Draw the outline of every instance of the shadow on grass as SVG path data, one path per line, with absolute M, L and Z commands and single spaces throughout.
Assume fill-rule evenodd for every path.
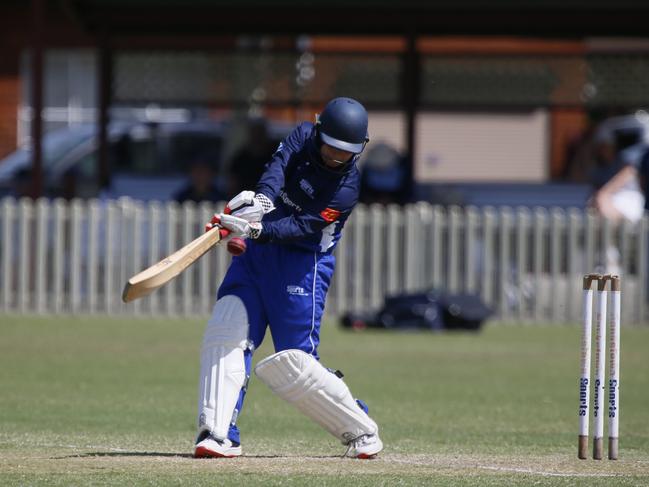
M 194 459 L 192 454 L 188 453 L 151 452 L 142 451 L 141 452 L 119 451 L 121 452 L 91 452 L 80 454 L 69 455 L 57 457 L 53 457 L 50 459 L 57 460 L 75 458 L 117 457 L 146 457 L 187 458 Z M 236 460 L 237 458 L 246 459 L 270 459 L 274 458 L 281 459 L 289 459 L 293 458 L 308 459 L 324 459 L 341 458 L 341 455 L 285 455 L 278 454 L 274 455 L 247 455 L 232 459 L 228 458 L 223 460 Z M 222 460 L 219 458 L 200 458 L 196 461 L 217 461 Z
M 50 459 L 58 460 L 62 459 L 77 458 L 110 457 L 167 457 L 171 458 L 175 457 L 188 458 L 192 458 L 191 453 L 180 453 L 158 452 L 139 452 L 122 451 L 118 452 L 91 452 L 80 454 L 76 454 L 57 457 L 53 457 Z

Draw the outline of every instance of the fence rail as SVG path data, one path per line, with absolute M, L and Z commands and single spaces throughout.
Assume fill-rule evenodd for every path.
M 328 298 L 327 312 L 332 315 L 379 308 L 385 295 L 434 288 L 457 292 L 478 293 L 495 311 L 498 319 L 511 322 L 570 322 L 579 321 L 581 278 L 585 272 L 610 272 L 622 275 L 624 324 L 646 323 L 647 239 L 648 217 L 637 224 L 614 225 L 590 212 L 577 209 L 442 207 L 420 203 L 403 207 L 358 206 L 352 215 L 336 252 L 337 268 Z M 175 280 L 147 298 L 126 305 L 121 302 L 121 290 L 128 277 L 194 239 L 219 206 L 208 204 L 144 203 L 127 200 L 110 201 L 16 200 L 7 198 L 0 201 L 0 313 L 98 313 L 167 316 L 209 314 L 219 284 L 231 259 L 225 249 L 214 249 Z

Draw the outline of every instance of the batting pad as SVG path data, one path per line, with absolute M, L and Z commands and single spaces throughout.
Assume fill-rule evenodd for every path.
M 312 356 L 300 350 L 291 349 L 274 354 L 259 362 L 255 368 L 255 373 L 274 393 L 296 407 L 307 416 L 312 419 L 345 444 L 363 435 L 376 434 L 378 430 L 377 424 L 358 406 L 346 384 L 323 366 Z
M 249 346 L 247 337 L 249 324 L 246 309 L 240 298 L 229 295 L 218 300 L 206 328 L 201 351 L 201 361 L 198 409 L 199 419 L 199 429 L 209 429 L 215 437 L 222 439 L 226 438 L 240 392 L 246 380 L 246 374 L 244 358 L 244 350 Z

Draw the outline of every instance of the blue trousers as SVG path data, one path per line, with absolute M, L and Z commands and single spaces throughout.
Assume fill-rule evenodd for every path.
M 307 251 L 289 245 L 271 244 L 256 244 L 248 239 L 246 253 L 234 258 L 218 291 L 218 298 L 229 295 L 240 297 L 246 308 L 249 320 L 248 338 L 256 350 L 261 344 L 269 327 L 276 353 L 288 349 L 298 349 L 319 358 L 317 348 L 319 344 L 320 328 L 327 293 L 334 270 L 335 258 L 330 254 Z M 248 379 L 241 391 L 231 424 L 228 437 L 231 441 L 240 443 L 240 435 L 236 422 L 243 405 Z M 246 350 L 244 354 L 247 378 L 251 375 L 252 350 Z

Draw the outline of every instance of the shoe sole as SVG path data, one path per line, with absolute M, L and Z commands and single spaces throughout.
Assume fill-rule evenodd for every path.
M 194 458 L 232 458 L 237 457 L 241 455 L 241 453 L 237 453 L 229 454 L 217 452 L 203 447 L 197 447 L 194 453 Z

